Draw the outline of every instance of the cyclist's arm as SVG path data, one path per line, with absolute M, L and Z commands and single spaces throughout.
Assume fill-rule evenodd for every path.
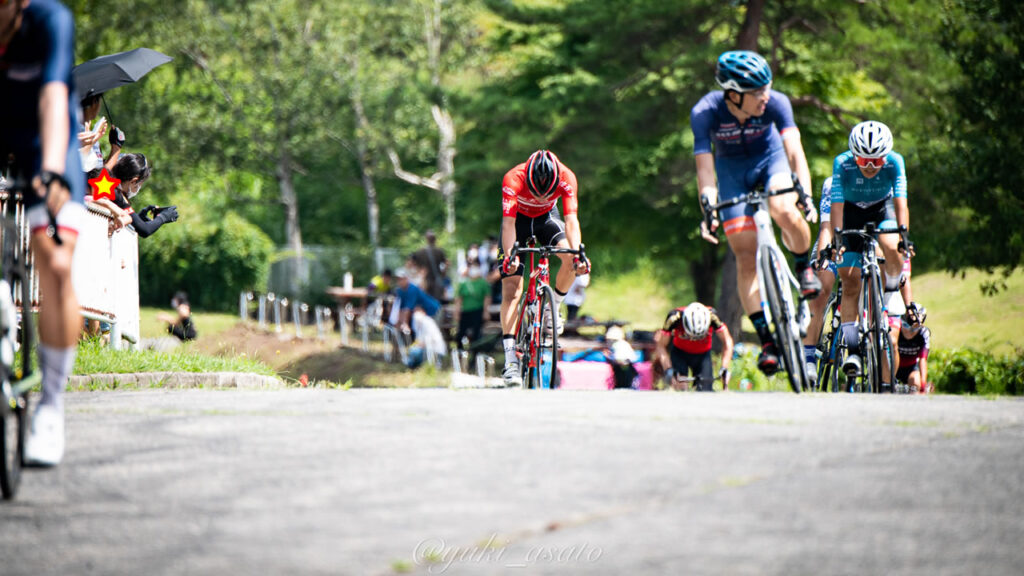
M 42 156 L 41 169 L 64 175 L 66 168 L 66 159 L 70 133 L 70 125 L 68 103 L 69 94 L 67 84 L 57 81 L 52 81 L 45 84 L 42 88 L 39 101 L 40 131 L 42 146 Z
M 722 328 L 717 330 L 716 332 L 723 344 L 721 367 L 727 370 L 730 366 L 733 353 L 734 343 L 730 333 L 727 327 L 723 324 Z
M 812 190 L 811 185 L 811 178 L 808 164 L 800 136 L 799 131 L 795 129 L 787 130 L 782 142 L 791 168 L 797 175 L 797 177 L 806 194 L 811 195 Z
M 896 216 L 897 225 L 906 226 L 909 232 L 909 209 L 907 199 L 906 197 L 895 197 L 893 200 Z
M 840 202 L 833 202 L 831 208 L 830 225 L 834 228 L 845 229 L 844 222 L 844 203 Z
M 699 198 L 706 195 L 711 205 L 718 203 L 718 190 L 716 184 L 716 177 L 714 159 L 712 153 L 702 153 L 695 156 L 697 172 Z
M 515 216 L 503 216 L 502 221 L 501 239 L 502 243 L 502 254 L 504 257 L 508 257 L 517 238 L 516 237 Z
M 671 366 L 670 358 L 668 352 L 668 346 L 670 342 L 670 333 L 663 331 L 658 331 L 655 335 L 655 343 L 656 359 L 660 364 L 664 370 L 668 370 Z
M 925 357 L 920 358 L 918 362 L 920 376 L 921 378 L 921 387 L 925 386 L 928 381 L 927 374 L 927 356 L 923 356 Z
M 578 249 L 581 242 L 581 233 L 579 221 L 576 214 L 565 214 L 566 234 L 566 238 L 571 249 Z

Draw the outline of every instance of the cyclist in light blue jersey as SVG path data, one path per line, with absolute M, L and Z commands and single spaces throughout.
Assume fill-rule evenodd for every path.
M 817 216 L 809 194 L 811 187 L 810 173 L 789 98 L 785 94 L 772 90 L 772 72 L 764 58 L 752 51 L 729 51 L 719 57 L 716 70 L 716 80 L 723 90 L 708 93 L 692 108 L 691 117 L 699 193 L 703 204 L 711 205 L 743 195 L 762 184 L 767 191 L 792 187 L 791 175 L 795 172 L 806 194 L 802 199 L 792 195 L 773 196 L 768 201 L 771 217 L 781 229 L 783 242 L 794 256 L 794 266 L 803 297 L 814 298 L 822 286 L 809 265 L 811 237 L 808 221 L 815 221 Z M 753 219 L 754 207 L 743 202 L 722 210 L 721 220 L 729 245 L 736 257 L 738 296 L 763 345 L 757 367 L 767 374 L 778 371 L 779 358 L 763 311 L 757 283 L 756 261 L 757 235 Z M 701 235 L 705 240 L 718 244 L 714 233 L 720 224 L 716 214 L 710 221 L 701 224 Z
M 865 121 L 854 127 L 849 138 L 849 150 L 837 156 L 834 161 L 831 194 L 831 219 L 833 226 L 843 229 L 861 229 L 869 222 L 880 228 L 909 227 L 909 210 L 907 200 L 907 184 L 903 156 L 893 151 L 893 135 L 885 124 L 875 121 Z M 839 266 L 843 287 L 841 312 L 843 339 L 855 351 L 858 339 L 855 323 L 860 295 L 860 262 L 863 243 L 862 239 L 844 237 L 842 243 L 844 250 Z M 913 254 L 913 245 L 905 246 L 898 235 L 880 235 L 877 240 L 884 254 L 885 297 L 882 302 L 888 302 L 892 294 L 899 290 L 904 253 Z M 849 355 L 842 369 L 848 373 L 860 373 L 861 360 L 856 353 Z

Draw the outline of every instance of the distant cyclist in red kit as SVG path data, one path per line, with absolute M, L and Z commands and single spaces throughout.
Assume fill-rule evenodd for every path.
M 520 368 L 515 351 L 515 315 L 522 292 L 524 267 L 517 257 L 513 259 L 508 258 L 515 241 L 523 245 L 532 236 L 536 237 L 538 246 L 550 246 L 578 249 L 581 243 L 581 232 L 577 212 L 578 187 L 575 174 L 549 150 L 538 150 L 530 156 L 526 162 L 518 165 L 505 174 L 502 187 L 502 224 L 499 238 L 502 286 L 501 319 L 505 357 L 503 379 L 507 386 L 521 386 Z M 570 254 L 558 254 L 561 265 L 555 278 L 553 299 L 557 308 L 569 290 L 576 276 L 589 273 L 590 263 Z M 562 199 L 564 222 L 560 217 L 557 206 L 558 198 Z M 551 329 L 561 331 L 562 320 L 558 312 L 557 325 Z

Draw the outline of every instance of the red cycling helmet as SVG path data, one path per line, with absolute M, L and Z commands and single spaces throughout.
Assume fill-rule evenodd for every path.
M 545 198 L 555 192 L 559 181 L 560 171 L 560 165 L 556 156 L 548 150 L 538 150 L 530 156 L 526 164 L 526 181 L 528 188 L 535 196 Z

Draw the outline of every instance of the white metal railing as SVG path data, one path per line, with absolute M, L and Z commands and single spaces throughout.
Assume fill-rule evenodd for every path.
M 72 279 L 83 317 L 104 322 L 110 324 L 110 347 L 120 349 L 122 340 L 129 342 L 132 349 L 137 349 L 140 339 L 139 282 L 138 237 L 134 230 L 127 227 L 114 231 L 113 218 L 108 212 L 100 208 L 89 206 L 80 229 L 72 265 Z

